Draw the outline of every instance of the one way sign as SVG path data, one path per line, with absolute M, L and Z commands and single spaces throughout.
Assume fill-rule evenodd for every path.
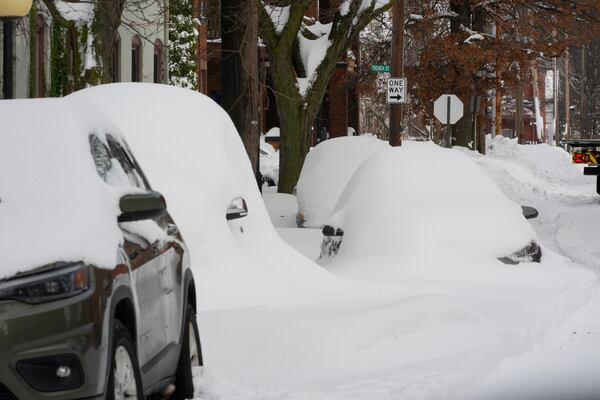
M 406 78 L 389 78 L 387 82 L 387 104 L 402 104 L 406 103 Z

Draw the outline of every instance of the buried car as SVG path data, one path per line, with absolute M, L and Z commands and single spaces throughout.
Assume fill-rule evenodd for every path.
M 518 264 L 522 262 L 540 262 L 542 254 L 533 229 L 523 215 L 533 217 L 537 213 L 531 208 L 522 208 L 505 197 L 497 187 L 472 160 L 460 152 L 443 148 L 431 143 L 409 143 L 401 147 L 382 150 L 365 161 L 357 170 L 342 193 L 332 214 L 326 221 L 321 256 L 323 262 L 338 254 L 353 256 L 400 255 L 424 260 L 461 254 L 476 260 L 498 260 L 506 264 Z
M 0 250 L 3 254 L 0 266 L 0 399 L 73 399 L 77 398 L 140 399 L 157 392 L 180 399 L 193 397 L 192 367 L 202 365 L 202 356 L 195 314 L 196 298 L 188 251 L 176 225 L 167 211 L 164 197 L 153 190 L 117 127 L 95 109 L 66 98 L 57 99 L 4 101 L 0 106 L 0 229 Z

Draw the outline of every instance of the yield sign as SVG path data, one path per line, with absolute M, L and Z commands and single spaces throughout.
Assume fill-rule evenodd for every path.
M 444 94 L 437 99 L 434 103 L 434 116 L 443 124 L 448 124 L 452 125 L 459 121 L 463 117 L 464 106 L 461 100 L 457 96 L 449 94 Z

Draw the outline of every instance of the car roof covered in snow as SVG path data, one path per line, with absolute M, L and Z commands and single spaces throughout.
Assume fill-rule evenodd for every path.
M 310 151 L 305 160 L 297 186 L 297 196 L 299 212 L 304 219 L 304 227 L 321 227 L 324 223 L 326 218 L 330 216 L 339 197 L 348 182 L 360 164 L 373 154 L 389 147 L 388 143 L 370 135 L 338 137 L 320 143 Z
M 0 266 L 0 278 L 58 262 L 86 262 L 102 267 L 114 267 L 118 245 L 122 240 L 117 223 L 119 199 L 124 190 L 107 184 L 97 172 L 91 152 L 90 134 L 105 142 L 107 133 L 120 138 L 119 130 L 97 111 L 65 99 L 43 99 L 38 100 L 5 100 L 0 103 L 0 218 L 0 252 L 2 259 Z

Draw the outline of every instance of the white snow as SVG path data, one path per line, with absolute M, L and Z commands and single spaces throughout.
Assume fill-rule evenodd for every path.
M 306 158 L 297 186 L 298 206 L 299 212 L 303 215 L 306 227 L 321 227 L 326 219 L 331 213 L 340 195 L 348 182 L 360 164 L 374 153 L 389 147 L 388 143 L 371 136 L 359 136 L 357 137 L 343 137 L 331 139 L 321 143 L 311 150 Z
M 271 179 L 277 184 L 279 176 L 279 152 L 274 149 L 272 145 L 271 145 L 265 141 L 265 136 L 260 136 L 260 148 L 262 152 L 267 154 L 261 154 L 259 164 L 260 162 L 260 171 L 263 176 Z
M 264 137 L 280 137 L 280 128 L 278 127 L 274 127 L 268 130 Z
M 306 74 L 306 78 L 298 78 L 300 95 L 305 97 L 315 77 L 319 66 L 325 57 L 326 53 L 332 42 L 329 39 L 329 34 L 331 30 L 332 24 L 323 24 L 317 23 L 309 27 L 304 27 L 319 37 L 316 39 L 308 39 L 301 33 L 298 34 L 298 39 L 300 50 L 300 54 Z
M 116 219 L 120 213 L 118 204 L 121 195 L 136 191 L 128 187 L 127 178 L 116 176 L 123 171 L 113 167 L 118 165 L 113 159 L 108 171 L 115 186 L 110 186 L 97 173 L 90 147 L 90 134 L 94 134 L 105 144 L 107 132 L 118 140 L 120 132 L 110 121 L 93 109 L 65 99 L 4 101 L 0 105 L 0 181 L 0 251 L 2 255 L 0 266 L 0 278 L 53 263 L 82 261 L 103 268 L 114 268 L 119 244 L 123 241 Z
M 94 14 L 94 4 L 91 2 L 68 2 L 60 0 L 57 0 L 54 2 L 57 9 L 63 18 L 80 23 L 87 24 L 91 24 Z
M 286 6 L 282 7 L 273 6 L 262 4 L 265 10 L 269 16 L 277 33 L 280 34 L 282 33 L 285 26 L 289 20 L 290 10 L 290 6 Z
M 469 44 L 470 44 L 475 41 L 480 41 L 484 40 L 484 39 L 483 35 L 476 33 L 471 35 L 464 41 L 464 43 Z

